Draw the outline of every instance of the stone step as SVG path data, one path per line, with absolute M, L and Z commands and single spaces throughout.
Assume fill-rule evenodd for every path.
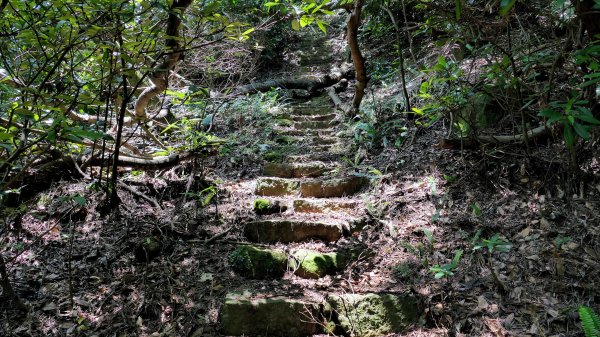
M 280 128 L 273 130 L 278 134 L 290 136 L 297 136 L 301 137 L 306 136 L 331 136 L 336 133 L 336 129 L 309 129 L 305 130 L 289 129 L 284 129 Z
M 323 299 L 313 298 L 304 298 L 297 295 L 288 296 L 274 295 L 260 293 L 254 294 L 247 291 L 242 293 L 227 293 L 220 313 L 221 331 L 223 335 L 270 336 L 288 336 L 295 337 L 315 335 L 320 333 L 361 337 L 372 337 L 405 332 L 409 327 L 417 322 L 420 308 L 419 301 L 413 296 L 406 294 L 383 293 L 345 294 L 331 294 Z
M 254 295 L 247 293 L 238 294 L 234 293 L 228 293 L 220 312 L 221 331 L 222 335 L 235 336 L 284 336 L 297 337 L 314 335 L 320 331 L 319 318 L 319 307 L 318 303 L 300 298 L 294 298 L 262 294 Z
M 272 116 L 277 120 L 306 121 L 330 121 L 336 119 L 337 114 L 330 110 L 326 111 L 322 111 L 322 113 L 301 113 L 291 112 L 279 113 Z
M 342 197 L 352 195 L 359 191 L 370 182 L 368 178 L 356 176 L 350 176 L 339 178 L 323 178 L 312 180 L 304 180 L 292 178 L 264 177 L 257 179 L 255 194 L 262 196 L 290 196 L 299 194 L 302 198 L 311 197 L 321 198 Z
M 312 129 L 328 129 L 334 126 L 339 124 L 339 121 L 338 121 L 332 120 L 334 121 L 310 121 L 294 122 L 293 126 L 294 128 L 299 130 Z
M 307 163 L 297 163 L 293 164 L 281 163 L 266 163 L 263 168 L 263 175 L 270 177 L 289 178 L 312 177 L 318 177 L 333 169 L 328 165 L 322 162 L 311 162 Z
M 256 183 L 255 194 L 262 196 L 277 196 L 296 195 L 298 192 L 300 184 L 300 180 L 296 180 L 281 178 L 258 178 Z
M 355 210 L 360 207 L 360 202 L 353 200 L 339 199 L 341 200 L 327 200 L 319 199 L 321 200 L 307 199 L 297 199 L 293 201 L 293 211 L 301 213 L 323 213 L 347 210 Z
M 372 256 L 372 253 L 364 249 L 348 249 L 338 252 L 320 252 L 315 250 L 303 249 L 295 249 L 288 255 L 284 251 L 277 249 L 272 249 L 250 245 L 241 245 L 228 255 L 228 262 L 231 267 L 238 275 L 251 279 L 281 279 L 287 270 L 292 271 L 298 276 L 302 278 L 315 279 L 321 278 L 327 275 L 332 275 L 344 269 L 350 261 L 357 260 L 362 257 Z
M 303 181 L 299 183 L 300 195 L 303 197 L 330 198 L 331 197 L 342 197 L 352 195 L 358 192 L 369 183 L 369 179 L 364 177 L 354 176 L 349 176 L 349 177 L 330 179 L 325 179 L 310 181 Z
M 271 243 L 275 243 L 279 242 L 283 243 L 298 242 L 302 242 L 312 240 L 321 240 L 327 242 L 334 242 L 342 238 L 344 226 L 349 228 L 350 224 L 317 222 L 302 220 L 282 220 L 276 219 L 274 220 L 261 220 L 248 222 L 244 223 L 244 235 L 250 242 Z

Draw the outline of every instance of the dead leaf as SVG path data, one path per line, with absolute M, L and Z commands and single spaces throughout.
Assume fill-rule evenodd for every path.
M 506 336 L 506 332 L 501 323 L 498 319 L 493 319 L 485 317 L 483 320 L 485 324 L 492 333 L 497 337 L 504 337 Z
M 480 295 L 477 300 L 478 302 L 478 309 L 481 311 L 485 311 L 489 305 L 487 301 L 483 295 Z

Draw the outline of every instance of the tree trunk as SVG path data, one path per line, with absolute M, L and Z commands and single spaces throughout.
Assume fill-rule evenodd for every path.
M 163 63 L 154 69 L 150 75 L 150 80 L 152 84 L 140 94 L 134 105 L 136 119 L 144 120 L 147 119 L 146 108 L 151 99 L 155 97 L 167 88 L 167 81 L 170 70 L 174 68 L 175 64 L 179 61 L 183 53 L 179 43 L 180 38 L 179 33 L 179 28 L 181 24 L 181 16 L 186 9 L 194 0 L 174 0 L 169 10 L 168 20 L 166 34 L 166 42 L 167 56 Z
M 588 32 L 591 41 L 596 41 L 593 43 L 598 43 L 600 40 L 599 33 L 600 35 L 600 9 L 595 9 L 593 8 L 596 3 L 595 0 L 580 0 L 576 6 L 576 11 L 580 21 L 582 22 L 584 29 Z
M 366 73 L 365 65 L 363 56 L 362 56 L 358 42 L 358 29 L 360 25 L 360 17 L 364 0 L 356 0 L 353 10 L 347 21 L 347 36 L 352 58 L 356 73 L 356 79 L 355 92 L 352 105 L 351 118 L 358 113 L 362 99 L 363 99 L 368 80 Z

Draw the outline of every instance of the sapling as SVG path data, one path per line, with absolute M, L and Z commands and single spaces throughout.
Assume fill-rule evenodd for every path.
M 493 276 L 495 281 L 500 288 L 505 292 L 508 290 L 506 286 L 499 278 L 496 273 L 492 265 L 492 254 L 495 252 L 509 252 L 513 245 L 509 242 L 501 240 L 499 234 L 496 234 L 489 239 L 483 239 L 477 243 L 474 244 L 473 250 L 475 251 L 483 248 L 487 248 L 488 252 L 486 259 L 488 268 Z M 476 238 L 478 238 L 480 234 L 479 230 L 476 235 Z M 474 242 L 478 241 L 475 238 Z

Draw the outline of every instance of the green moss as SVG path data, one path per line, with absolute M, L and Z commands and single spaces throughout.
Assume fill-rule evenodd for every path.
M 287 268 L 287 257 L 285 253 L 273 250 L 263 249 L 253 246 L 238 246 L 228 257 L 228 261 L 233 270 L 245 277 L 256 279 L 275 278 L 283 276 L 284 273 Z
M 275 123 L 281 126 L 285 126 L 290 127 L 294 125 L 294 122 L 292 120 L 283 118 L 280 118 L 275 120 Z
M 300 277 L 309 278 L 319 278 L 329 274 L 333 274 L 338 270 L 344 267 L 345 263 L 345 258 L 341 254 L 335 253 L 323 253 L 307 250 L 299 250 L 293 253 L 294 258 L 291 263 L 293 268 Z
M 255 199 L 253 203 L 253 208 L 255 212 L 263 212 L 268 209 L 269 209 L 270 205 L 270 202 L 268 201 L 270 200 L 258 198 L 260 199 Z
M 279 162 L 283 159 L 284 155 L 281 153 L 277 151 L 269 151 L 264 154 L 264 158 L 266 161 L 273 162 Z
M 402 332 L 417 320 L 418 316 L 418 306 L 415 298 L 411 296 L 388 294 L 346 294 L 344 295 L 335 295 L 329 296 L 327 300 L 332 310 L 337 313 L 339 324 L 345 331 L 350 332 L 355 336 L 368 337 L 372 337 Z
M 290 145 L 296 143 L 297 139 L 293 137 L 281 135 L 282 136 L 277 136 L 274 141 L 280 144 Z

